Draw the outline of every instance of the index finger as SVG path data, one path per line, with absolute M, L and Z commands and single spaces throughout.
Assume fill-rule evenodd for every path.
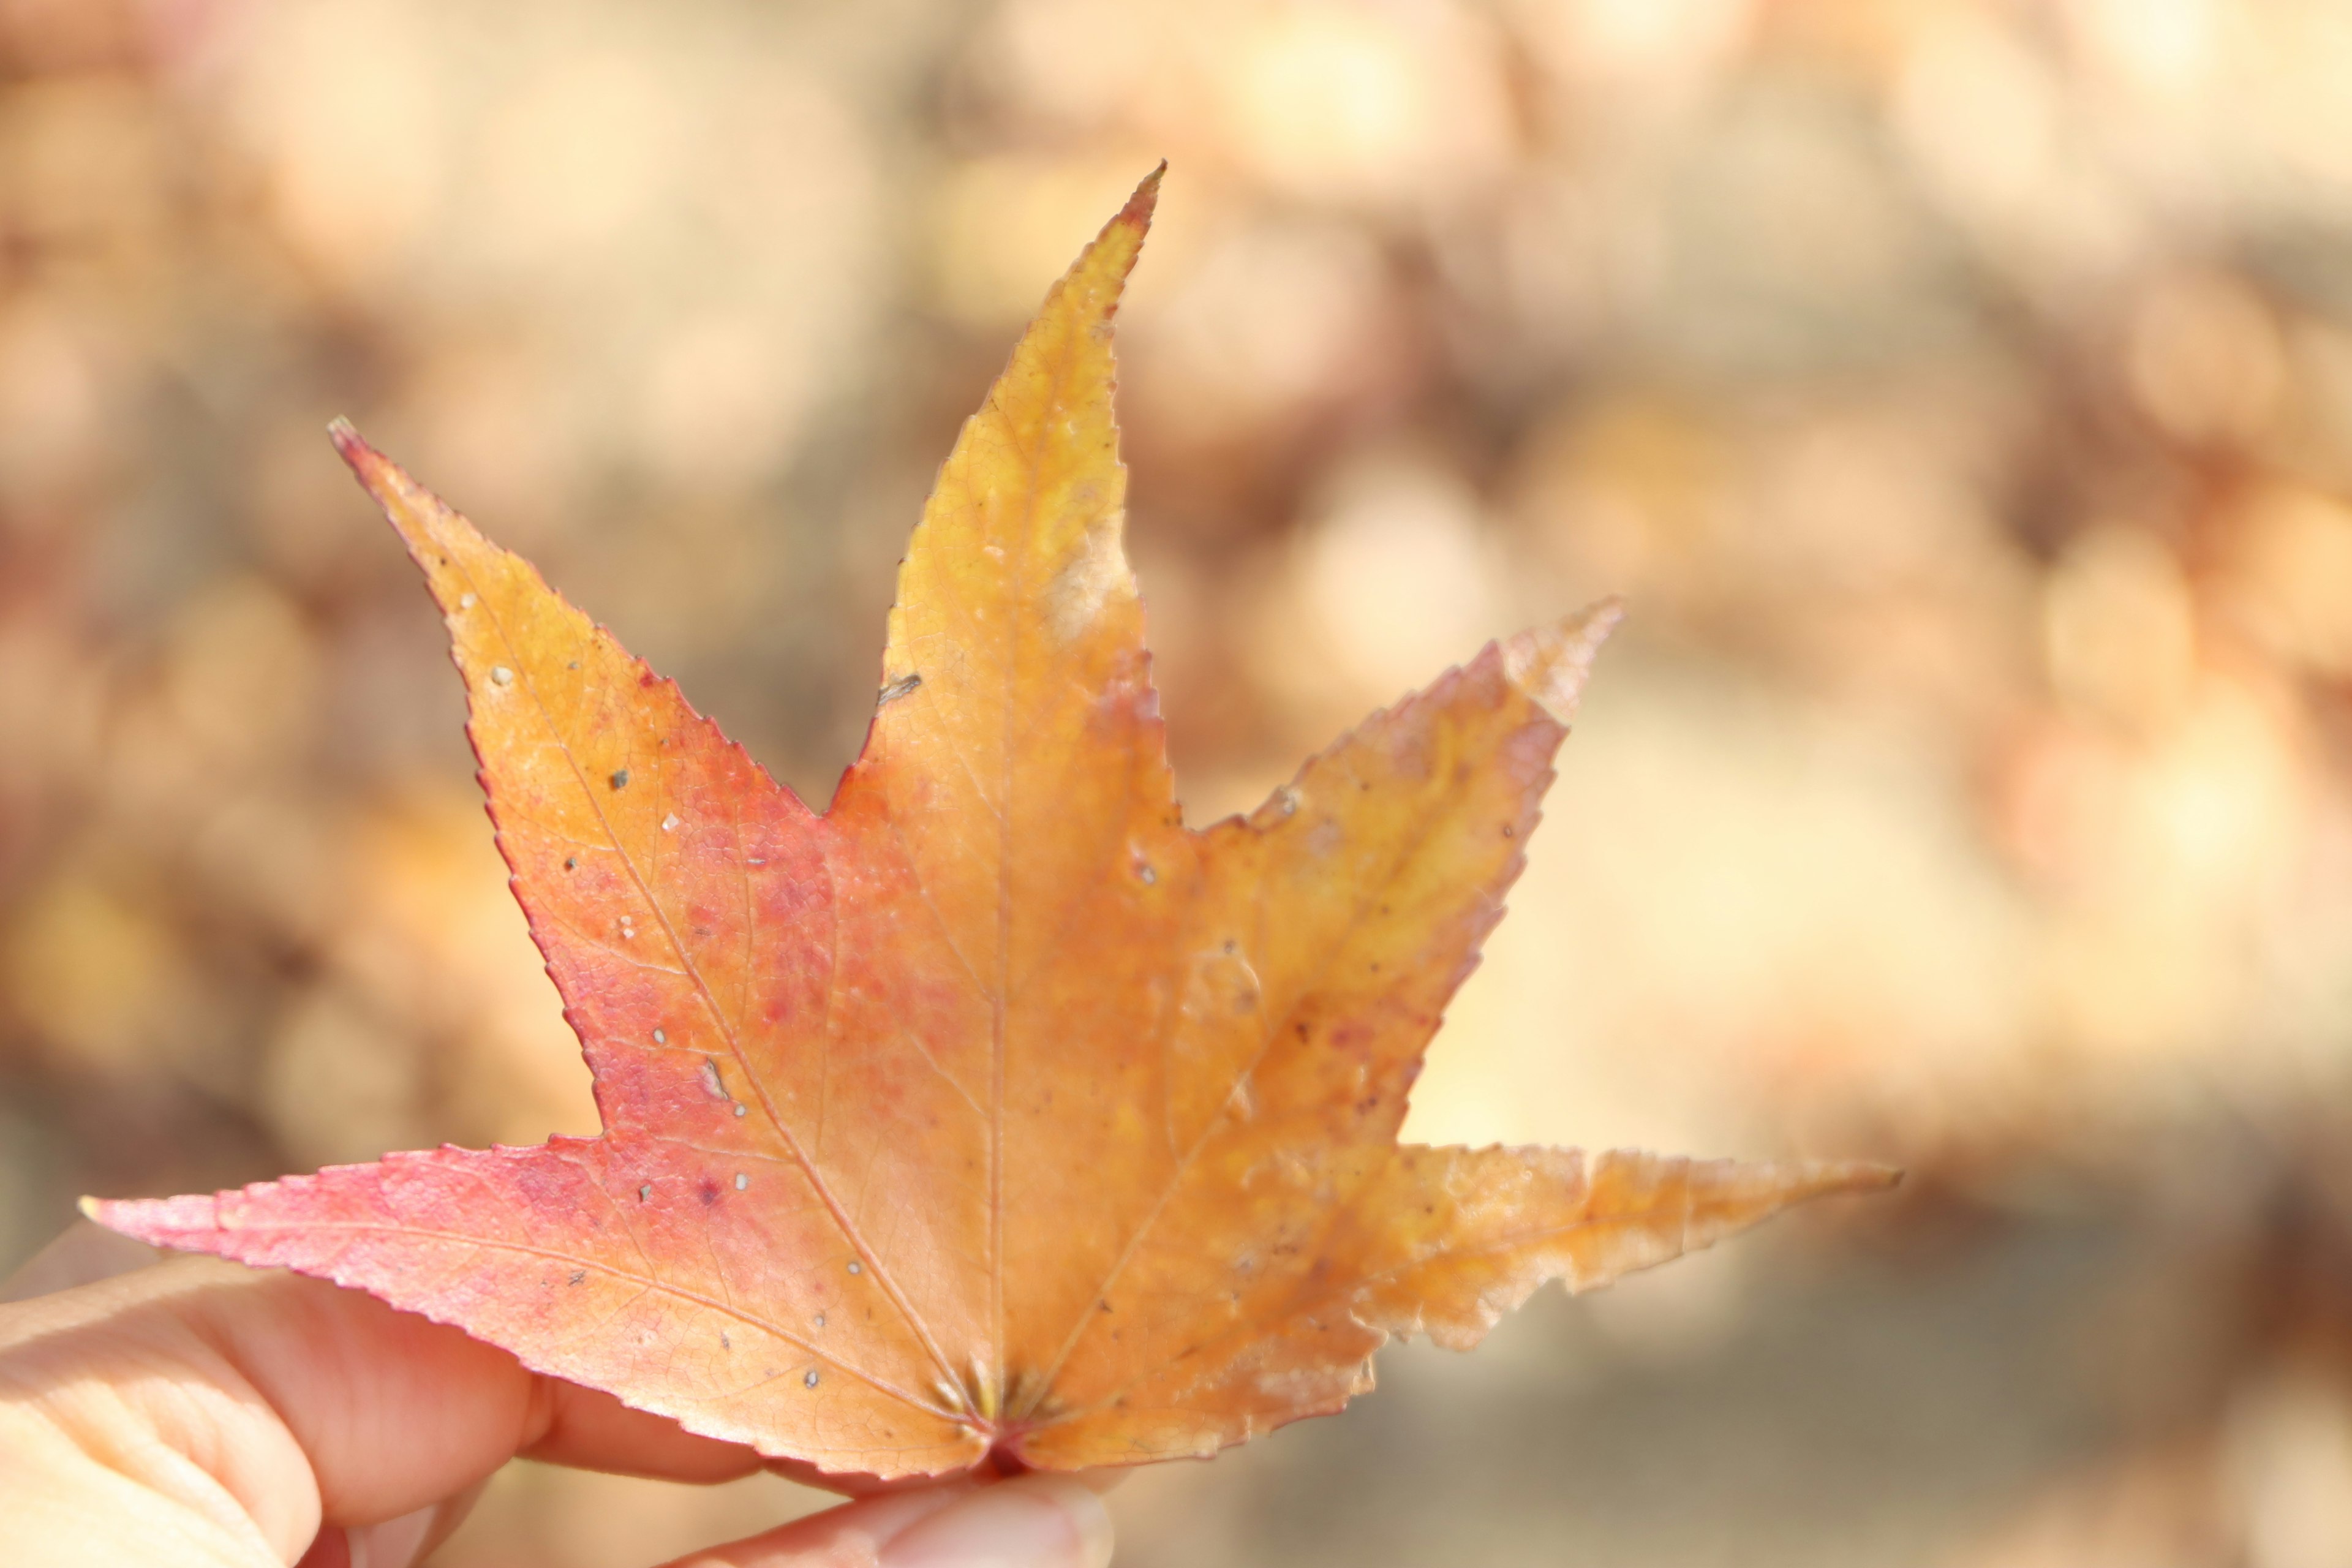
M 194 1258 L 180 1259 L 0 1308 L 0 1403 L 33 1415 L 82 1450 L 141 1468 L 136 1479 L 169 1495 L 209 1483 L 226 1492 L 289 1561 L 323 1523 L 361 1525 L 404 1514 L 467 1489 L 519 1453 L 583 1467 L 692 1481 L 728 1479 L 761 1467 L 752 1449 L 688 1435 L 669 1420 L 626 1409 L 609 1396 L 530 1373 L 505 1352 L 366 1296 L 301 1277 Z

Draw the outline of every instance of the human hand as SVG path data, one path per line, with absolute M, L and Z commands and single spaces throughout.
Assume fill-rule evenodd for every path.
M 407 1568 L 453 1530 L 490 1473 L 512 1456 L 686 1481 L 723 1481 L 763 1468 L 752 1449 L 688 1435 L 672 1422 L 625 1407 L 609 1395 L 530 1373 L 503 1352 L 365 1296 L 308 1279 L 184 1257 L 142 1268 L 157 1254 L 86 1225 L 68 1233 L 0 1292 L 0 1537 L 9 1568 Z M 670 1568 L 1106 1568 L 1112 1546 L 1108 1514 L 1091 1487 L 1071 1477 L 1037 1474 L 989 1485 L 964 1479 L 877 1493 L 751 1539 L 690 1554 Z M 769 1464 L 797 1479 L 819 1481 L 809 1470 Z

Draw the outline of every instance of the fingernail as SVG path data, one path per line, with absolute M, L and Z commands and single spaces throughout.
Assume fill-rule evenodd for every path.
M 877 1568 L 1107 1568 L 1112 1554 L 1112 1527 L 1108 1510 L 1095 1492 L 1080 1482 L 1059 1475 L 1032 1474 L 984 1489 L 926 1519 L 883 1547 Z
M 436 1521 L 438 1505 L 430 1505 L 414 1512 L 371 1526 L 354 1529 L 349 1532 L 350 1568 L 412 1568 Z

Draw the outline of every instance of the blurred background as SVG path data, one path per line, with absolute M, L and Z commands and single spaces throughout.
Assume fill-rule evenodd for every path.
M 1578 1302 L 1548 1291 L 1473 1357 L 1392 1350 L 1378 1396 L 1215 1461 L 1149 1471 L 1120 1493 L 1125 1563 L 2336 1568 L 2352 1560 L 2352 11 L 2345 0 L 0 0 L 0 1273 L 66 1224 L 73 1195 L 202 1189 L 412 1146 L 593 1131 L 585 1078 L 491 848 L 436 617 L 322 434 L 340 413 L 547 573 L 807 796 L 826 799 L 869 713 L 894 563 L 936 466 L 1048 282 L 1160 156 L 1173 167 L 1121 331 L 1132 518 L 1182 795 L 1196 824 L 1253 803 L 1337 731 L 1496 635 L 1619 591 L 1633 614 L 1603 660 L 1507 921 L 1457 1004 L 1416 1097 L 1416 1135 L 1882 1156 L 1913 1172 L 1896 1199 L 1827 1209 Z M 815 1505 L 773 1480 L 705 1492 L 512 1466 L 437 1568 L 630 1568 Z

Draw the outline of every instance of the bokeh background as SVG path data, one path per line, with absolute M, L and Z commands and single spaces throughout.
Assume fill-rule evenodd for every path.
M 2352 1557 L 2352 6 L 2342 0 L 0 0 L 0 1272 L 66 1224 L 74 1194 L 180 1192 L 418 1145 L 593 1131 L 585 1080 L 478 810 L 440 627 L 321 433 L 343 413 L 672 675 L 784 781 L 823 801 L 869 712 L 893 563 L 936 465 L 1048 281 L 1159 157 L 1174 166 L 1122 329 L 1132 517 L 1183 797 L 1196 823 L 1253 803 L 1337 731 L 1497 634 L 1620 591 L 1633 615 L 1603 662 L 1508 920 L 1454 1011 L 1413 1110 L 1420 1136 L 1879 1155 L 1914 1173 L 1898 1198 L 1821 1212 L 1581 1301 L 1545 1294 L 1473 1357 L 1391 1351 L 1379 1396 L 1215 1461 L 1145 1473 L 1120 1493 L 1125 1563 L 2339 1568 Z M 437 1568 L 630 1568 L 815 1505 L 775 1480 L 701 1491 L 513 1466 Z

